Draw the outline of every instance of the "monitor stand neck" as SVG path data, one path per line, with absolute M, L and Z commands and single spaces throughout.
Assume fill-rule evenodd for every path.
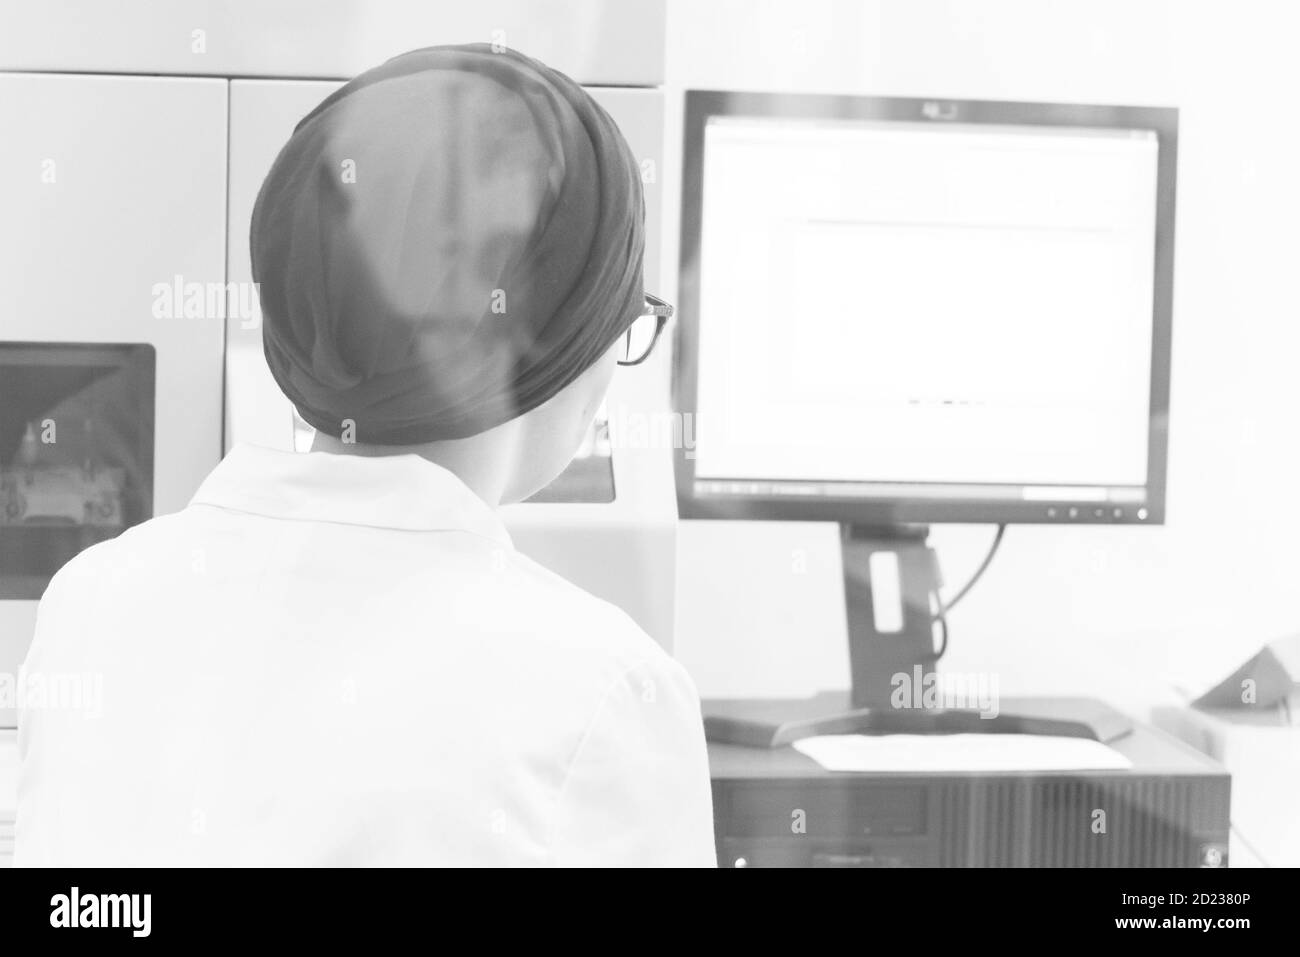
M 919 689 L 934 681 L 936 655 L 931 597 L 937 594 L 940 584 L 937 556 L 927 543 L 928 526 L 873 527 L 847 524 L 841 526 L 841 536 L 851 675 L 851 703 L 854 708 L 892 708 L 895 694 L 914 687 Z
M 926 703 L 926 695 L 937 679 L 932 600 L 940 585 L 937 558 L 927 543 L 927 526 L 879 528 L 845 524 L 841 529 L 852 687 L 849 695 L 830 693 L 802 701 L 763 700 L 707 702 L 705 709 L 705 731 L 710 742 L 771 748 L 788 745 L 804 737 L 827 734 L 894 734 L 1009 733 L 1068 736 L 1110 741 L 1131 731 L 1132 723 L 1111 708 L 1087 699 L 1046 699 L 1023 702 L 1020 707 L 989 715 L 975 709 L 934 707 Z

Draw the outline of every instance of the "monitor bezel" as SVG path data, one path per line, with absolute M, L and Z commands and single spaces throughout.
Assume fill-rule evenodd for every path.
M 1121 524 L 1160 525 L 1165 519 L 1172 314 L 1178 111 L 1175 107 L 1117 106 L 827 94 L 783 94 L 688 89 L 685 95 L 679 263 L 678 316 L 674 337 L 673 410 L 687 422 L 694 422 L 697 399 L 700 247 L 702 220 L 704 137 L 707 121 L 714 117 L 755 117 L 1065 127 L 1152 131 L 1157 137 L 1157 200 L 1146 500 L 1140 506 L 1071 498 L 1032 501 L 982 498 L 788 496 L 747 493 L 704 498 L 695 494 L 694 450 L 685 442 L 674 443 L 674 467 L 679 513 L 683 519 L 831 521 L 883 527 L 935 523 Z M 753 478 L 709 477 L 709 481 L 756 482 Z

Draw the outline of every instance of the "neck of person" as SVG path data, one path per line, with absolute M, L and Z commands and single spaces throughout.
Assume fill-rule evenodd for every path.
M 505 496 L 518 446 L 502 427 L 467 438 L 403 446 L 386 446 L 349 442 L 321 432 L 316 433 L 311 448 L 311 452 L 368 457 L 382 457 L 413 454 L 452 472 L 475 494 L 493 508 L 498 507 Z

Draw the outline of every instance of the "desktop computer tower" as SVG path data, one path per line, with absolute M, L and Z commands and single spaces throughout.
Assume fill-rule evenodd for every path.
M 791 747 L 771 749 L 719 744 L 709 745 L 719 866 L 960 867 L 1222 867 L 1228 864 L 1230 776 L 1222 767 L 1162 731 L 1136 723 L 1128 734 L 1108 744 L 1131 761 L 1131 769 L 1103 771 L 958 773 L 828 772 Z

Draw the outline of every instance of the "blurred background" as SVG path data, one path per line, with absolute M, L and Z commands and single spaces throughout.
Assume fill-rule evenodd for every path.
M 1226 673 L 1267 641 L 1300 629 L 1294 585 L 1300 572 L 1300 379 L 1294 372 L 1300 338 L 1294 277 L 1300 256 L 1300 125 L 1294 121 L 1300 9 L 1281 0 L 1055 0 L 667 0 L 452 3 L 173 2 L 103 4 L 0 1 L 0 120 L 14 135 L 0 160 L 5 295 L 0 340 L 151 340 L 158 347 L 155 512 L 181 507 L 199 479 L 234 441 L 293 444 L 291 424 L 261 366 L 256 323 L 221 316 L 188 339 L 148 321 L 148 289 L 178 274 L 219 281 L 247 277 L 246 215 L 265 167 L 297 118 L 345 78 L 407 48 L 438 42 L 502 42 L 543 58 L 600 92 L 651 169 L 646 179 L 652 245 L 647 285 L 672 302 L 677 298 L 684 91 L 694 89 L 1169 106 L 1180 110 L 1171 411 L 1166 524 L 1160 527 L 1013 525 L 981 584 L 952 614 L 947 670 L 997 674 L 1001 693 L 1091 694 L 1137 715 L 1173 697 L 1172 684 L 1186 674 Z M 692 672 L 704 697 L 795 695 L 848 684 L 839 530 L 832 523 L 677 521 L 669 455 L 638 449 L 613 466 L 619 501 L 597 519 L 578 502 L 510 517 L 521 545 L 628 607 Z M 670 409 L 671 353 L 662 348 L 645 367 L 620 373 L 610 418 Z M 986 553 L 991 526 L 937 525 L 931 534 L 948 584 L 962 583 Z M 0 601 L 0 657 L 19 661 L 34 614 L 33 601 Z M 66 152 L 63 199 L 30 189 L 30 176 L 51 150 Z M 31 93 L 47 74 L 67 74 L 51 100 Z M 614 557 L 603 572 L 582 565 L 603 548 Z M 632 548 L 617 544 L 632 527 L 640 537 Z

